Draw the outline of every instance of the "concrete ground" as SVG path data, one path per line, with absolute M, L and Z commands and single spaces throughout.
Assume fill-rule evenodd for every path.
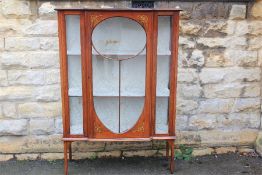
M 69 163 L 70 169 L 69 174 L 78 175 L 124 175 L 122 174 L 129 175 L 160 175 L 169 174 L 167 167 L 167 160 L 163 158 L 146 158 L 136 157 L 138 158 L 110 159 L 103 159 L 87 160 L 73 161 Z M 262 158 L 247 156 L 241 156 L 237 154 L 226 154 L 228 155 L 207 156 L 196 158 L 191 161 L 186 161 L 176 160 L 176 168 L 175 175 L 262 175 Z M 39 161 L 9 161 L 0 163 L 0 174 L 3 175 L 63 175 L 63 160 L 55 161 Z

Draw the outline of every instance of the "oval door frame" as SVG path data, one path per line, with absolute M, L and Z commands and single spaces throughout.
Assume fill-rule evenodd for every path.
M 87 137 L 92 138 L 102 139 L 115 138 L 145 138 L 150 137 L 151 129 L 150 130 L 152 95 L 151 96 L 152 89 L 151 85 L 152 79 L 151 80 L 152 74 L 152 39 L 153 17 L 153 13 L 148 12 L 130 13 L 124 12 L 106 11 L 102 13 L 100 12 L 93 11 L 91 12 L 86 12 L 85 15 L 85 36 L 86 56 L 85 62 L 86 66 L 84 66 L 87 70 L 84 71 L 87 73 L 87 80 L 86 84 L 87 88 L 87 106 L 84 107 L 84 110 L 87 110 L 87 120 L 83 120 L 87 122 L 84 128 Z M 133 126 L 127 131 L 123 133 L 115 133 L 108 129 L 101 121 L 97 115 L 95 109 L 94 104 L 93 91 L 92 68 L 92 32 L 97 25 L 103 21 L 109 18 L 113 18 L 114 17 L 125 17 L 133 20 L 137 22 L 144 28 L 146 35 L 146 64 L 145 91 L 144 106 L 142 112 L 137 120 Z

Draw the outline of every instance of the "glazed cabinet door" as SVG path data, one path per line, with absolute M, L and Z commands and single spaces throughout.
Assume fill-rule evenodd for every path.
M 151 70 L 152 50 L 151 37 L 152 17 L 152 13 L 142 12 L 131 13 L 123 12 L 106 12 L 100 13 L 94 12 L 86 12 L 86 24 L 91 27 L 87 30 L 87 40 L 90 41 L 87 45 L 89 53 L 87 56 L 90 79 L 89 83 L 90 95 L 90 104 L 89 117 L 88 121 L 91 121 L 88 126 L 91 137 L 98 138 L 133 138 L 137 137 L 144 138 L 148 138 L 150 134 L 151 86 L 150 88 L 152 69 Z

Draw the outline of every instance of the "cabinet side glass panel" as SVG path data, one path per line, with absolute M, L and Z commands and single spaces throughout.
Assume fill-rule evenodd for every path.
M 83 134 L 83 117 L 82 96 L 82 76 L 81 69 L 82 71 L 81 60 L 81 54 L 80 49 L 81 51 L 80 34 L 80 16 L 78 15 L 66 15 L 65 20 L 66 18 L 66 35 L 67 53 L 68 75 L 68 89 L 69 100 L 70 122 L 70 134 Z
M 170 40 L 171 36 L 171 17 L 169 16 L 159 16 L 158 19 L 158 41 L 157 46 L 158 44 L 157 51 L 157 72 L 156 93 L 156 122 L 155 126 L 156 128 L 155 130 L 156 134 L 167 134 L 168 132 L 168 117 L 169 105 L 168 107 L 169 101 L 170 91 L 169 84 L 169 80 L 170 62 L 171 52 L 170 48 L 171 44 Z

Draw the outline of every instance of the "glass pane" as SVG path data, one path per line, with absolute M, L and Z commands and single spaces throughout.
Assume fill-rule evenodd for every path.
M 127 58 L 131 56 L 137 55 L 138 53 L 142 51 L 145 46 L 146 42 L 146 36 L 145 32 L 143 28 L 140 24 L 133 20 L 128 18 L 120 17 L 114 17 L 105 20 L 100 23 L 93 31 L 92 37 L 93 47 L 102 55 L 114 58 Z M 99 54 L 95 51 L 93 51 L 94 54 Z
M 69 97 L 70 111 L 70 133 L 73 134 L 82 134 L 83 132 L 83 118 L 82 101 L 82 97 Z
M 133 20 L 121 17 L 116 17 L 103 20 L 93 31 L 92 39 L 93 45 L 92 61 L 93 71 L 93 85 L 94 107 L 99 118 L 106 127 L 115 133 L 122 133 L 127 131 L 133 127 L 139 118 L 143 110 L 145 93 L 146 59 L 145 53 L 146 35 L 142 26 Z
M 68 75 L 68 91 L 69 99 L 70 121 L 70 134 L 83 134 L 83 117 L 82 96 L 82 87 L 81 58 L 80 47 L 81 49 L 80 38 L 80 16 L 78 15 L 66 15 L 66 35 L 67 53 Z
M 171 17 L 169 16 L 162 16 L 158 17 L 158 40 L 157 61 L 157 72 L 156 101 L 156 134 L 164 134 L 168 133 L 168 112 L 169 108 L 168 107 L 170 91 L 169 86 L 169 81 L 170 61 L 170 57 L 171 53 L 170 48 L 171 29 L 170 31 L 171 25 Z
M 66 15 L 66 31 L 67 53 L 70 55 L 80 55 L 80 20 L 80 16 L 78 15 Z

